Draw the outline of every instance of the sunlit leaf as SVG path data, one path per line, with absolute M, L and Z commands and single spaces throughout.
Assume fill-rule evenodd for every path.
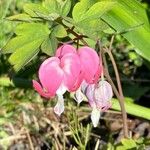
M 136 52 L 145 58 L 150 61 L 150 46 L 149 42 L 150 36 L 150 26 L 147 18 L 145 9 L 142 6 L 137 0 L 118 0 L 118 5 L 113 7 L 111 11 L 107 12 L 106 14 L 102 16 L 103 19 L 119 33 L 123 33 L 122 35 L 132 44 L 136 47 Z
M 50 56 L 53 56 L 57 47 L 58 43 L 57 39 L 53 36 L 52 35 L 49 37 L 42 43 L 41 48 L 42 52 Z
M 53 32 L 56 37 L 61 38 L 68 36 L 67 35 L 66 29 L 61 25 L 58 25 L 54 27 Z
M 43 41 L 49 36 L 50 32 L 50 31 L 48 28 L 48 26 L 40 23 L 25 23 L 18 25 L 15 32 L 17 36 L 9 41 L 3 49 L 2 52 L 5 53 L 14 53 L 10 56 L 9 60 L 12 65 L 14 65 L 14 69 L 17 71 L 21 69 L 25 65 L 39 52 L 39 48 Z
M 37 18 L 32 18 L 27 14 L 24 13 L 20 14 L 14 15 L 6 18 L 9 20 L 14 21 L 28 21 L 26 22 L 32 21 L 41 20 Z
M 96 2 L 96 0 L 92 1 L 88 0 L 82 0 L 82 1 L 77 3 L 74 7 L 72 14 L 73 15 L 73 19 L 77 22 L 79 22 L 87 19 L 87 20 L 99 18 L 101 16 L 105 13 L 112 8 L 112 6 L 116 4 L 114 1 L 106 1 Z

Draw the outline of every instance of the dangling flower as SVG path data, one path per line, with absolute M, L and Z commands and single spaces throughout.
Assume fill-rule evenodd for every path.
M 98 80 L 100 76 L 102 68 L 101 70 L 101 68 L 100 63 L 101 65 L 101 60 L 100 60 L 98 55 L 95 50 L 89 47 L 85 46 L 78 49 L 78 54 L 80 58 L 82 66 L 83 77 L 86 82 L 86 83 L 91 84 L 97 83 Z
M 92 84 L 96 84 L 97 83 L 99 78 L 102 71 L 101 61 L 98 55 L 95 50 L 86 46 L 85 47 L 79 48 L 78 53 L 79 56 L 81 61 L 82 67 L 82 72 L 83 80 L 80 87 L 79 88 L 76 92 L 75 95 L 75 99 L 79 104 L 84 98 L 83 92 L 84 93 L 87 86 Z
M 111 103 L 110 100 L 112 99 L 113 95 L 112 88 L 110 84 L 106 81 L 105 80 L 101 80 L 98 84 L 94 84 L 90 85 L 87 86 L 85 94 L 87 97 L 89 103 L 93 110 L 92 109 L 91 118 L 92 122 L 94 127 L 96 127 L 98 124 L 100 117 L 101 112 L 104 111 L 105 111 L 111 107 Z
M 79 86 L 77 83 L 77 81 L 80 75 L 81 69 L 81 65 L 80 60 L 77 54 L 73 53 L 67 53 L 60 58 L 56 57 L 52 57 L 45 60 L 40 67 L 39 72 L 40 85 L 37 81 L 33 80 L 33 86 L 38 93 L 42 96 L 47 98 L 51 98 L 55 96 L 56 94 L 58 97 L 58 101 L 54 109 L 55 113 L 57 113 L 59 116 L 64 110 L 64 102 L 63 95 L 66 91 L 73 92 Z
M 63 44 L 65 45 L 60 46 L 56 51 L 55 57 L 48 58 L 48 59 L 44 61 L 40 67 L 39 72 L 39 77 L 40 83 L 36 82 L 38 81 L 33 80 L 33 86 L 38 93 L 42 96 L 48 98 L 53 98 L 56 94 L 58 98 L 58 102 L 54 108 L 55 114 L 56 112 L 59 116 L 64 110 L 64 101 L 63 94 L 67 91 L 72 92 L 76 92 L 75 96 L 76 101 L 79 103 L 83 100 L 84 94 L 90 86 L 95 87 L 96 83 L 97 83 L 101 73 L 102 68 L 101 65 L 101 61 L 98 56 L 94 49 L 91 48 L 86 46 L 79 48 L 78 51 L 72 46 L 68 44 Z
M 86 85 L 84 84 L 92 84 L 97 83 L 98 80 L 100 76 L 101 72 L 101 60 L 100 60 L 98 55 L 95 50 L 87 46 L 82 47 L 78 49 L 78 51 L 72 46 L 67 44 L 63 44 L 60 48 L 57 49 L 55 56 L 59 57 L 59 58 L 69 53 L 75 53 L 79 56 L 81 64 L 81 69 L 80 76 L 78 76 L 78 77 L 75 88 L 72 90 L 76 91 L 75 94 L 75 99 L 79 104 L 84 98 L 84 96 L 81 90 L 83 88 L 80 88 Z

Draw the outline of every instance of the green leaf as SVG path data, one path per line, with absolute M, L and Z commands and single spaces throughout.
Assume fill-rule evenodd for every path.
M 37 18 L 32 18 L 27 14 L 23 13 L 21 14 L 14 15 L 6 18 L 9 20 L 14 21 L 28 21 L 26 22 L 41 20 Z
M 122 139 L 121 142 L 123 145 L 125 149 L 131 149 L 136 147 L 137 146 L 135 141 L 132 139 Z
M 63 17 L 63 21 L 62 19 L 63 24 L 70 28 L 72 28 L 74 25 L 74 20 L 72 18 L 68 17 Z
M 45 0 L 43 3 L 43 7 L 44 5 L 45 9 L 46 7 L 49 12 L 49 14 L 52 13 L 56 13 L 60 14 L 61 7 L 57 1 L 58 0 Z
M 83 16 L 86 12 L 93 4 L 97 2 L 96 0 L 91 0 L 93 1 L 89 0 L 82 0 L 82 1 L 77 3 L 74 7 L 72 13 L 73 18 L 75 22 L 78 22 L 82 20 Z
M 53 21 L 60 17 L 60 15 L 56 13 L 52 13 L 48 15 L 45 15 L 37 12 L 37 14 L 36 12 L 37 16 L 46 20 Z
M 43 2 L 43 6 L 50 12 L 48 13 L 56 13 L 62 16 L 67 16 L 68 12 L 69 13 L 71 6 L 71 0 L 46 0 Z
M 72 15 L 74 20 L 76 21 L 74 22 L 79 22 L 87 19 L 88 20 L 92 19 L 96 19 L 103 15 L 105 13 L 112 8 L 112 6 L 116 4 L 114 1 L 106 1 L 96 2 L 96 0 L 95 1 L 85 0 L 80 1 L 82 2 L 77 3 L 74 7 Z
M 82 1 L 76 4 L 73 10 L 73 18 L 75 21 L 75 23 L 74 23 L 79 32 L 86 35 L 92 39 L 97 40 L 95 39 L 101 38 L 102 34 L 102 31 L 108 29 L 109 27 L 106 23 L 99 19 L 102 15 L 112 8 L 116 3 L 115 1 L 103 1 L 99 2 L 95 1 L 83 0 Z
M 49 36 L 50 32 L 50 31 L 48 28 L 48 26 L 40 23 L 25 23 L 18 25 L 15 32 L 17 35 L 17 36 L 9 41 L 3 49 L 3 53 L 13 53 L 10 57 L 9 59 L 10 63 L 14 65 L 14 69 L 17 71 L 18 71 L 23 67 L 39 52 L 39 48 L 43 41 Z
M 150 46 L 149 42 L 150 36 L 150 26 L 147 18 L 145 9 L 142 6 L 138 1 L 134 0 L 118 0 L 118 5 L 114 7 L 113 8 L 113 9 L 102 16 L 102 20 L 103 19 L 119 33 L 123 32 L 123 34 L 122 35 L 132 44 L 136 47 L 135 51 L 146 59 L 150 61 Z
M 18 49 L 10 56 L 9 61 L 12 65 L 14 65 L 15 72 L 16 71 L 18 71 L 23 67 L 30 61 L 34 58 L 34 57 L 39 51 L 39 49 L 38 49 L 41 44 L 42 44 L 43 40 L 44 39 L 38 39 L 40 40 L 32 41 L 31 41 L 22 47 Z
M 30 3 L 32 4 L 25 4 L 24 9 L 24 11 L 32 17 L 38 17 L 37 13 L 44 14 L 44 15 L 48 15 L 50 13 L 49 10 L 48 10 L 40 4 L 36 4 Z
M 82 18 L 83 16 L 83 20 L 88 19 L 88 20 L 91 19 L 95 19 L 100 17 L 101 16 L 113 7 L 116 3 L 117 2 L 106 1 L 103 1 L 95 3 L 91 8 L 90 6 L 90 9 L 84 14 L 83 14 Z
M 58 45 L 58 43 L 57 39 L 53 36 L 52 35 L 49 37 L 42 43 L 41 48 L 42 52 L 50 56 L 53 56 Z
M 58 25 L 54 27 L 53 32 L 53 33 L 56 37 L 61 38 L 68 36 L 67 35 L 66 29 L 61 25 Z
M 19 24 L 16 29 L 15 32 L 17 35 L 22 35 L 20 36 L 29 35 L 34 34 L 34 37 L 31 38 L 34 38 L 45 37 L 45 34 L 46 36 L 49 32 L 50 34 L 50 32 L 47 25 L 45 25 L 41 23 L 21 23 L 23 24 Z
M 67 16 L 68 12 L 69 13 L 71 6 L 71 0 L 65 0 L 61 6 L 61 12 L 62 16 Z
M 134 104 L 132 99 L 126 97 L 125 100 L 125 104 L 126 112 L 129 114 L 139 117 L 150 120 L 150 109 L 147 108 L 136 104 Z M 120 107 L 119 103 L 117 99 L 113 99 L 112 104 L 113 102 L 112 107 L 112 109 L 117 110 L 121 111 L 119 110 L 121 110 Z
M 102 31 L 108 29 L 109 27 L 106 23 L 99 19 L 92 19 L 94 20 L 90 20 L 82 21 L 77 24 L 76 25 L 76 26 L 80 33 L 82 33 L 86 35 L 91 38 L 91 39 L 96 40 L 102 36 Z

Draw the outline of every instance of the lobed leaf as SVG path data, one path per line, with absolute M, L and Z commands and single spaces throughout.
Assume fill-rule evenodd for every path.
M 14 53 L 10 56 L 9 60 L 12 65 L 14 65 L 14 69 L 17 71 L 18 71 L 23 67 L 39 52 L 39 48 L 43 41 L 49 36 L 50 32 L 50 31 L 48 28 L 48 26 L 40 23 L 25 23 L 18 25 L 15 32 L 17 36 L 9 41 L 3 49 L 2 52 L 5 53 Z
M 49 35 L 51 36 L 46 39 L 45 40 L 42 44 L 41 47 L 42 52 L 50 56 L 53 56 L 55 52 L 56 48 L 57 50 L 58 43 L 57 39 L 52 35 Z
M 66 29 L 61 25 L 58 25 L 54 27 L 53 32 L 53 33 L 56 37 L 61 38 L 68 36 L 67 35 Z

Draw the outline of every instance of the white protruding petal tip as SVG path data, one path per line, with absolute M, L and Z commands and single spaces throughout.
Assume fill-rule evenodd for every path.
M 91 115 L 91 119 L 94 127 L 98 127 L 97 126 L 99 122 L 100 116 L 100 110 L 96 109 L 98 108 L 93 108 Z
M 79 104 L 84 100 L 84 96 L 80 89 L 78 89 L 75 93 L 74 98 L 77 102 Z
M 58 97 L 58 99 L 57 103 L 54 108 L 54 112 L 59 116 L 64 112 L 64 101 L 63 97 Z

